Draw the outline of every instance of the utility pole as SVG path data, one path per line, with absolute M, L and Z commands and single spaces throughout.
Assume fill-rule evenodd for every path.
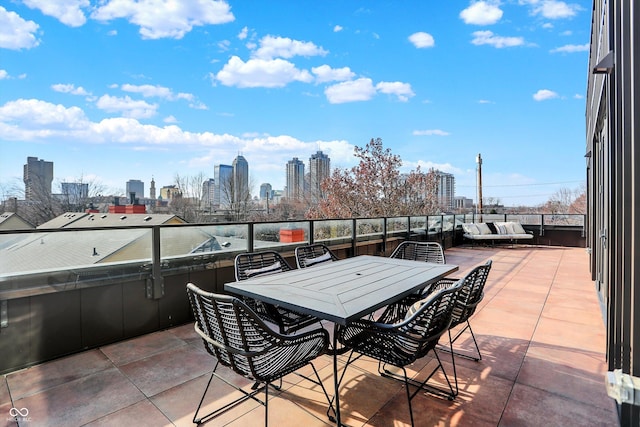
M 476 157 L 477 169 L 477 186 L 478 184 L 477 193 L 477 197 L 476 212 L 479 216 L 478 222 L 482 222 L 482 211 L 483 207 L 482 205 L 483 201 L 482 190 L 482 160 L 480 152 Z

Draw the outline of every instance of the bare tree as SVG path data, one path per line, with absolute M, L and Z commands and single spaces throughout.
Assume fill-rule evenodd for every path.
M 206 180 L 204 172 L 192 176 L 175 174 L 174 178 L 175 186 L 179 189 L 178 194 L 173 197 L 171 201 L 170 210 L 177 215 L 188 222 L 195 223 L 204 222 L 206 213 L 203 205 L 203 188 L 202 183 Z
M 355 156 L 360 160 L 358 165 L 348 170 L 335 169 L 331 176 L 322 183 L 322 187 L 327 197 L 319 202 L 318 206 L 309 210 L 307 216 L 312 218 L 394 216 L 415 213 L 433 213 L 437 202 L 436 196 L 437 182 L 434 170 L 424 174 L 419 168 L 406 175 L 401 175 L 399 169 L 402 165 L 402 160 L 389 149 L 384 149 L 380 138 L 372 139 L 364 148 L 355 147 Z
M 225 209 L 229 212 L 230 218 L 235 221 L 241 221 L 247 219 L 251 208 L 253 207 L 253 202 L 251 195 L 252 184 L 250 180 L 239 174 L 229 174 L 220 183 L 220 197 L 221 209 Z

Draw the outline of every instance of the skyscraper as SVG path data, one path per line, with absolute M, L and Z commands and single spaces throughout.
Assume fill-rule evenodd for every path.
M 27 164 L 24 165 L 23 170 L 23 179 L 25 186 L 25 200 L 31 200 L 46 196 L 50 196 L 52 192 L 51 187 L 53 179 L 53 162 L 51 162 L 40 160 L 36 157 L 27 157 Z
M 313 202 L 317 202 L 325 197 L 324 193 L 322 190 L 321 185 L 324 180 L 330 176 L 330 160 L 328 156 L 321 151 L 318 151 L 310 156 L 309 162 L 310 176 L 309 175 L 310 194 Z
M 286 190 L 287 198 L 292 199 L 301 199 L 304 193 L 304 163 L 295 156 L 292 160 L 288 161 L 286 168 Z
M 250 200 L 249 187 L 249 181 L 248 162 L 242 155 L 238 155 L 232 162 L 233 172 L 233 190 L 234 201 L 238 203 Z
M 215 187 L 213 203 L 214 207 L 226 207 L 231 203 L 229 198 L 231 194 L 230 192 L 233 180 L 233 167 L 229 165 L 224 165 L 220 164 L 214 166 L 214 185 Z
M 203 205 L 207 208 L 211 208 L 214 202 L 215 194 L 215 180 L 212 178 L 208 178 L 210 179 L 204 181 L 202 185 L 202 201 Z
M 454 203 L 455 193 L 455 178 L 453 174 L 446 173 L 436 170 L 437 178 L 438 182 L 437 189 L 437 195 L 438 201 L 443 210 L 452 211 L 455 207 Z

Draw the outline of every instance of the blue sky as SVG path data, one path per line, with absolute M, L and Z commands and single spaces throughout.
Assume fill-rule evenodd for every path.
M 456 195 L 476 198 L 476 154 L 483 155 L 483 196 L 496 198 L 506 205 L 540 205 L 559 189 L 577 189 L 585 178 L 585 99 L 592 2 L 544 0 L 462 1 L 338 1 L 276 0 L 262 1 L 166 0 L 0 0 L 0 199 L 13 194 L 22 184 L 22 169 L 28 155 L 54 162 L 54 184 L 64 181 L 96 182 L 111 192 L 124 194 L 127 179 L 144 180 L 146 196 L 152 175 L 157 187 L 173 184 L 175 175 L 212 177 L 215 164 L 230 164 L 237 153 L 246 157 L 255 195 L 264 181 L 277 189 L 285 187 L 285 163 L 295 156 L 306 162 L 319 149 L 330 156 L 332 169 L 354 166 L 353 146 L 363 146 L 372 138 L 382 138 L 384 146 L 401 156 L 404 170 L 433 167 L 456 176 Z

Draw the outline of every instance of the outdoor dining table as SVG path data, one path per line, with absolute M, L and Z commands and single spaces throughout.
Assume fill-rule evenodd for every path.
M 337 349 L 337 328 L 341 325 L 347 325 L 353 320 L 361 318 L 418 290 L 426 287 L 458 269 L 457 265 L 429 263 L 376 256 L 362 255 L 312 267 L 259 276 L 241 281 L 224 284 L 225 291 L 255 299 L 314 316 L 334 323 L 333 350 Z M 335 398 L 335 421 L 338 426 L 342 425 L 340 419 L 339 387 L 337 351 L 333 351 L 333 367 Z

